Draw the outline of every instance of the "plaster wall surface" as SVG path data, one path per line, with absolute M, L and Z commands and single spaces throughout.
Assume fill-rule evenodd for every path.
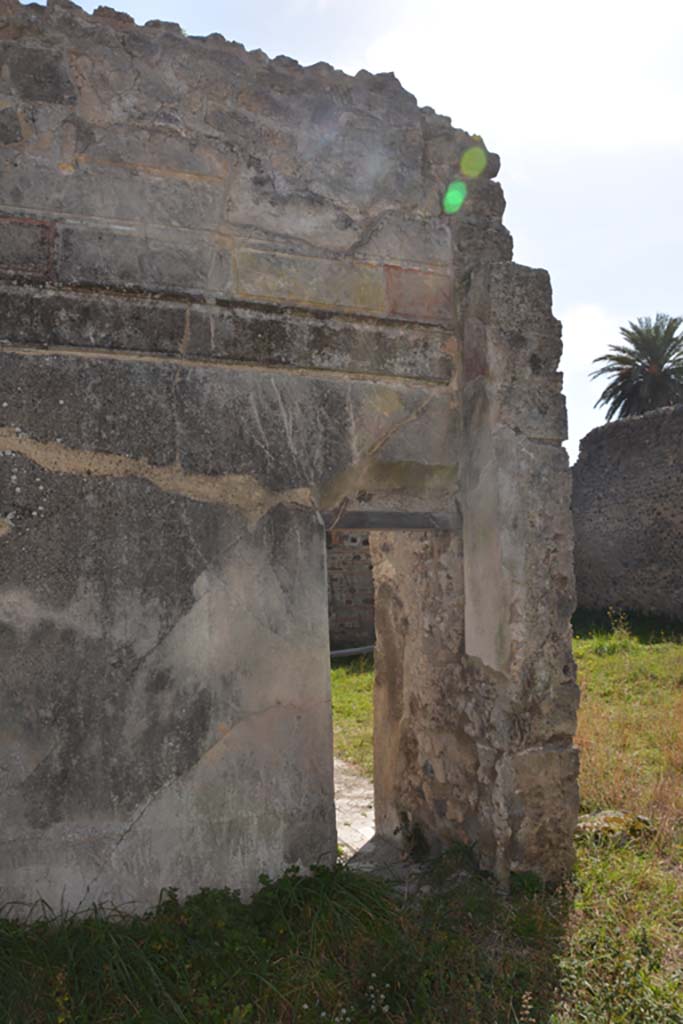
M 683 622 L 683 422 L 683 406 L 679 405 L 613 422 L 590 432 L 581 442 L 579 459 L 573 468 L 573 508 L 577 596 L 580 607 L 601 609 L 620 608 L 658 614 Z
M 380 717 L 376 741 L 397 754 L 385 818 L 417 823 L 434 843 L 466 837 L 503 879 L 519 864 L 554 878 L 570 865 L 576 791 L 572 733 L 575 697 L 567 621 L 572 603 L 564 408 L 556 367 L 561 347 L 546 274 L 512 265 L 496 156 L 485 152 L 485 172 L 470 181 L 461 216 L 447 218 L 440 203 L 466 149 L 483 144 L 416 102 L 390 74 L 346 76 L 322 63 L 309 69 L 212 36 L 198 40 L 161 21 L 140 28 L 127 16 L 102 7 L 91 16 L 63 0 L 45 8 L 0 0 L 0 811 L 0 901 L 42 899 L 71 907 L 97 900 L 154 904 L 161 886 L 229 885 L 250 892 L 262 871 L 277 875 L 288 863 L 333 862 L 335 851 L 324 529 L 405 529 L 385 556 L 415 573 L 409 598 L 403 572 L 378 575 L 384 618 L 379 650 L 403 649 L 401 686 L 426 689 L 416 722 L 445 786 L 472 785 L 441 814 L 443 795 L 410 779 L 397 788 L 407 721 Z M 472 727 L 450 707 L 469 680 Z M 434 530 L 414 561 L 415 531 Z M 415 645 L 428 629 L 433 659 Z M 408 623 L 390 611 L 404 600 Z M 378 689 L 395 684 L 379 669 Z

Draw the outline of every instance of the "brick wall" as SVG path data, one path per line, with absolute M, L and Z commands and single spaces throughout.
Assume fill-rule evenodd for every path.
M 328 593 L 331 650 L 370 645 L 374 642 L 374 595 L 371 560 L 368 533 L 359 531 L 342 531 L 332 530 L 327 535 Z

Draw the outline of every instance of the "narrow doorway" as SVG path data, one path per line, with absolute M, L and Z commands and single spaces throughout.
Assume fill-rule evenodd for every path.
M 354 853 L 354 864 L 364 869 L 378 865 L 395 870 L 437 852 L 455 838 L 466 842 L 479 799 L 478 752 L 467 730 L 465 710 L 469 689 L 462 667 L 464 631 L 464 594 L 462 538 L 459 530 L 445 530 L 431 517 L 404 516 L 384 513 L 376 524 L 364 516 L 363 528 L 369 530 L 370 544 L 346 543 L 350 550 L 366 547 L 365 557 L 342 556 L 356 574 L 359 562 L 365 562 L 365 576 L 373 581 L 375 641 L 372 653 L 344 647 L 344 658 L 332 659 L 332 700 L 336 758 L 343 763 L 336 771 L 336 814 L 340 841 Z M 356 792 L 347 772 L 347 765 L 367 782 Z M 359 833 L 372 839 L 357 852 Z M 361 525 L 352 522 L 346 528 L 352 538 Z M 346 601 L 354 602 L 346 575 Z
M 369 537 L 367 531 L 333 529 L 327 532 L 328 600 L 330 632 L 332 705 L 333 709 L 335 801 L 339 853 L 345 859 L 352 857 L 372 839 L 375 833 L 373 762 L 374 640 L 374 594 Z

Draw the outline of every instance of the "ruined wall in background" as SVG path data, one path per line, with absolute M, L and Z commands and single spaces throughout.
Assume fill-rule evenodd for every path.
M 339 650 L 372 645 L 375 637 L 374 620 L 374 591 L 368 531 L 345 531 L 331 530 L 327 538 L 328 607 L 331 650 Z
M 683 621 L 683 404 L 610 423 L 591 431 L 581 442 L 579 459 L 573 468 L 573 508 L 577 596 L 579 607 L 599 609 L 625 609 L 658 614 Z

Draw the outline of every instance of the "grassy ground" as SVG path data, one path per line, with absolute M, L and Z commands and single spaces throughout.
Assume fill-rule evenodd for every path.
M 617 623 L 615 629 L 580 628 L 575 648 L 583 694 L 579 737 L 582 748 L 582 798 L 586 810 L 616 806 L 652 817 L 656 832 L 619 844 L 581 840 L 575 877 L 562 892 L 545 893 L 526 878 L 506 900 L 470 866 L 467 851 L 454 849 L 433 866 L 430 892 L 405 904 L 383 884 L 338 867 L 304 878 L 293 872 L 265 886 L 248 906 L 228 892 L 206 891 L 181 904 L 171 896 L 148 919 L 74 919 L 55 925 L 42 920 L 29 927 L 0 922 L 0 1021 L 16 1024 L 122 1024 L 137 1021 L 147 1024 L 304 1024 L 341 1022 L 415 1024 L 683 1024 L 683 806 L 683 648 L 671 636 L 631 631 Z M 368 665 L 345 665 L 333 671 L 337 752 L 369 771 L 371 764 L 371 676 Z
M 333 668 L 331 675 L 332 698 L 334 713 L 333 720 L 335 755 L 353 764 L 371 779 L 373 771 L 373 744 L 372 729 L 374 672 L 371 660 L 364 658 L 344 660 Z
M 683 1021 L 683 644 L 679 628 L 645 617 L 584 616 L 576 616 L 574 650 L 582 694 L 577 740 L 581 750 L 581 800 L 584 813 L 615 808 L 650 818 L 655 827 L 653 834 L 623 845 L 582 843 L 579 848 L 576 874 L 563 911 L 562 937 L 558 944 L 555 1007 L 545 1006 L 533 1020 L 540 1024 L 573 1024 L 579 1022 Z M 372 776 L 372 667 L 350 662 L 333 670 L 332 684 L 338 754 Z M 558 908 L 551 898 L 539 896 L 535 909 L 542 932 Z M 514 1019 L 494 1016 L 491 1021 Z
M 581 787 L 582 803 L 586 811 L 615 807 L 651 817 L 658 827 L 654 847 L 683 864 L 683 645 L 668 632 L 635 626 L 632 630 L 623 619 L 613 623 L 613 629 L 591 633 L 584 627 L 574 641 L 574 650 L 582 692 L 577 743 L 581 750 Z

